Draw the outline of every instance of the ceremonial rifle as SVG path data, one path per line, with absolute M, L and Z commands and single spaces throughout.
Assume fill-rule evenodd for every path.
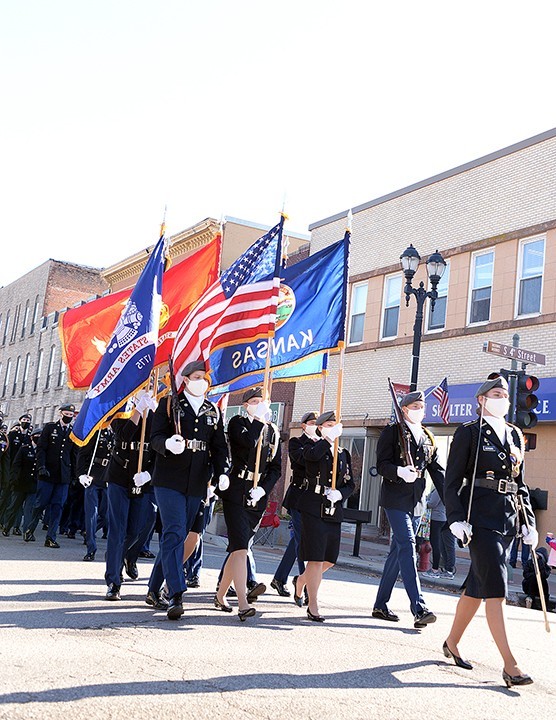
M 544 617 L 545 630 L 550 634 L 550 625 L 548 620 L 546 602 L 542 587 L 542 583 L 538 561 L 536 552 L 536 548 L 531 547 L 532 559 L 539 593 L 540 601 Z M 522 512 L 524 523 L 528 531 L 531 530 L 527 513 L 524 504 L 522 495 L 517 494 L 516 498 L 517 500 L 518 508 Z
M 168 358 L 168 363 L 171 387 L 171 405 L 174 425 L 176 434 L 181 435 L 180 420 L 180 406 L 177 387 L 175 378 L 173 362 L 170 355 Z
M 397 424 L 402 457 L 407 466 L 415 467 L 411 452 L 411 432 L 405 423 L 399 402 L 390 378 L 388 378 L 388 383 L 393 405 L 395 419 Z

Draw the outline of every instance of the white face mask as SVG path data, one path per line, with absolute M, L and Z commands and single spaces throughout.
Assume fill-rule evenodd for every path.
M 485 407 L 488 412 L 495 417 L 499 418 L 503 418 L 508 412 L 510 407 L 510 402 L 508 398 L 490 398 L 486 397 Z
M 189 380 L 185 388 L 187 392 L 194 396 L 199 397 L 204 396 L 207 391 L 208 387 L 208 383 L 206 379 L 198 379 L 196 380 Z
M 425 409 L 424 408 L 420 409 L 407 409 L 407 416 L 411 423 L 416 424 L 421 424 L 425 414 Z
M 317 433 L 317 426 L 315 425 L 307 425 L 305 428 L 304 432 L 310 437 L 315 437 Z
M 256 404 L 247 404 L 246 409 L 246 413 L 247 411 L 248 415 L 253 416 L 253 415 L 258 404 L 259 403 L 254 403 Z

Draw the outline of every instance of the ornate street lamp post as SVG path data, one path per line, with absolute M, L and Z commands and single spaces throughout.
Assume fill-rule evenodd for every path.
M 415 391 L 417 388 L 424 305 L 427 298 L 431 300 L 431 310 L 434 310 L 435 303 L 438 296 L 437 287 L 446 267 L 446 263 L 441 254 L 437 251 L 430 256 L 426 263 L 427 271 L 432 290 L 426 291 L 422 280 L 417 288 L 412 287 L 412 281 L 421 259 L 416 249 L 411 245 L 400 255 L 400 261 L 406 282 L 404 289 L 406 300 L 406 306 L 409 306 L 411 294 L 415 296 L 417 305 L 413 335 L 413 342 L 410 391 Z

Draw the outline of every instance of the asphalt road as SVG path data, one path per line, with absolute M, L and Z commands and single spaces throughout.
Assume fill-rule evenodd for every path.
M 337 568 L 329 572 L 321 587 L 321 611 L 328 619 L 322 626 L 308 621 L 303 611 L 270 589 L 257 603 L 258 615 L 241 624 L 236 613 L 226 614 L 213 609 L 212 598 L 224 548 L 207 544 L 201 588 L 187 592 L 183 619 L 172 623 L 143 603 L 151 561 L 141 561 L 139 581 L 124 583 L 121 603 L 104 601 L 103 562 L 82 563 L 83 544 L 61 538 L 61 550 L 44 549 L 40 532 L 36 543 L 26 544 L 14 537 L 0 539 L 0 660 L 2 669 L 0 689 L 0 718 L 53 720 L 79 718 L 95 720 L 173 718 L 266 718 L 280 720 L 307 718 L 370 719 L 425 718 L 492 719 L 553 717 L 555 696 L 552 667 L 556 623 L 547 635 L 540 612 L 512 606 L 507 608 L 510 642 L 520 665 L 536 680 L 533 686 L 508 690 L 501 681 L 502 662 L 490 636 L 482 608 L 460 645 L 463 653 L 475 666 L 474 671 L 461 670 L 445 659 L 440 649 L 449 629 L 457 600 L 453 593 L 427 589 L 426 601 L 439 617 L 437 623 L 421 631 L 414 629 L 403 586 L 395 589 L 390 608 L 401 615 L 401 623 L 386 623 L 373 619 L 370 614 L 378 580 L 360 569 Z M 269 584 L 276 561 L 276 552 L 256 548 L 259 578 Z M 104 545 L 100 540 L 97 558 L 101 558 Z

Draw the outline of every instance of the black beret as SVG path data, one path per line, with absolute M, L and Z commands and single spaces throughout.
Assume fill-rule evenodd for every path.
M 20 421 L 25 418 L 28 418 L 30 421 L 32 418 L 32 417 L 30 413 L 23 413 L 19 418 Z
M 242 397 L 243 404 L 252 398 L 257 397 L 262 397 L 262 387 L 258 386 L 258 387 L 249 388 L 249 389 L 245 391 Z
M 197 371 L 201 371 L 206 372 L 206 367 L 204 361 L 198 360 L 187 363 L 181 372 L 182 377 L 190 376 L 193 372 Z
M 321 425 L 328 421 L 332 421 L 336 422 L 336 420 L 335 411 L 331 410 L 333 411 L 326 411 L 316 418 L 316 424 L 320 426 Z
M 42 431 L 42 428 L 35 428 L 31 433 L 31 435 L 32 437 L 41 435 Z
M 484 395 L 489 391 L 494 388 L 500 388 L 504 389 L 508 392 L 508 384 L 504 377 L 499 376 L 486 380 L 478 389 L 475 394 L 475 398 Z
M 67 405 L 60 406 L 59 411 L 75 412 L 75 405 L 71 404 L 65 404 Z
M 301 418 L 301 423 L 303 424 L 308 422 L 309 421 L 316 420 L 317 416 L 316 412 L 312 411 L 308 412 L 306 412 Z
M 407 406 L 414 402 L 420 401 L 424 402 L 425 398 L 423 391 L 415 391 L 406 394 L 402 398 L 400 403 L 400 407 Z

